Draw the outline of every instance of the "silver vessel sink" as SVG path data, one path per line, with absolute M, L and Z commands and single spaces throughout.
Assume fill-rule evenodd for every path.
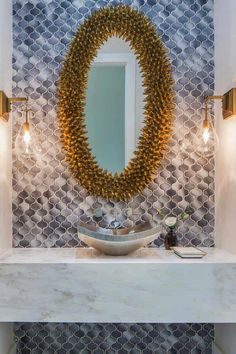
M 135 226 L 131 228 L 125 228 L 107 229 L 101 228 L 91 225 L 80 223 L 78 229 L 78 235 L 80 239 L 87 245 L 94 248 L 99 251 L 105 254 L 110 255 L 117 256 L 126 255 L 138 249 L 147 245 L 156 239 L 159 235 L 162 229 L 162 226 L 149 222 L 148 222 Z

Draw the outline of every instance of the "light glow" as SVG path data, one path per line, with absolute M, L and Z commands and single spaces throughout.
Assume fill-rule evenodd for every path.
M 207 144 L 209 140 L 210 136 L 209 128 L 204 128 L 203 131 L 203 135 L 202 135 L 204 143 Z
M 29 131 L 25 131 L 24 134 L 23 138 L 25 143 L 28 145 L 31 139 L 31 137 Z

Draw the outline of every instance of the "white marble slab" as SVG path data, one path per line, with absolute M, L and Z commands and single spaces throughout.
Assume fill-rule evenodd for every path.
M 184 260 L 176 256 L 170 251 L 154 249 L 144 249 L 126 257 L 112 257 L 100 255 L 91 249 L 11 249 L 0 256 L 0 321 L 59 322 L 199 322 L 236 322 L 236 256 L 226 252 L 212 248 L 206 250 L 209 254 L 202 259 L 192 259 Z

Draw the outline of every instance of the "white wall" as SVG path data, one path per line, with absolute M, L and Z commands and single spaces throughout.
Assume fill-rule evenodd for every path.
M 223 121 L 219 104 L 217 118 L 218 124 L 218 131 L 220 142 L 220 147 L 216 163 L 216 245 L 229 250 L 230 251 L 236 253 L 236 118 Z M 215 92 L 221 95 L 236 85 L 236 22 L 235 18 L 236 10 L 236 0 L 215 0 L 215 64 L 216 68 L 215 73 Z
M 0 119 L 0 223 L 1 227 L 0 240 L 0 250 L 11 247 L 12 241 L 12 223 L 11 200 L 11 192 L 12 188 L 11 179 L 12 172 L 11 161 L 11 124 L 4 122 Z M 11 0 L 0 0 L 0 90 L 4 90 L 7 94 L 11 96 L 11 79 L 12 73 L 11 69 L 12 55 L 12 7 Z
M 11 177 L 12 173 L 11 162 L 11 125 L 3 122 L 0 119 L 0 225 L 1 229 L 0 236 L 0 252 L 5 249 L 11 247 L 12 243 L 12 226 L 11 195 Z M 11 0 L 0 0 L 0 90 L 4 90 L 9 95 L 11 95 L 11 76 L 12 37 L 12 4 Z M 12 324 L 0 323 L 0 354 L 8 354 L 12 343 Z
M 216 246 L 222 248 L 226 249 L 236 254 L 236 117 L 223 122 L 221 111 L 220 102 L 217 106 L 217 127 L 220 143 L 220 147 L 216 161 Z M 236 0 L 215 0 L 215 94 L 223 94 L 233 87 L 236 87 L 236 22 L 235 18 L 236 10 Z M 215 326 L 216 344 L 227 354 L 236 354 L 236 324 L 223 324 Z

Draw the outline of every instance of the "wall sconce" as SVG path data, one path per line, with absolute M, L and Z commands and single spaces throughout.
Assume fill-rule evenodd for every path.
M 23 111 L 25 116 L 25 121 L 22 125 L 16 137 L 14 145 L 16 153 L 20 157 L 30 157 L 35 156 L 41 152 L 41 148 L 38 142 L 37 137 L 32 127 L 29 123 L 29 116 L 30 110 L 28 107 L 28 98 L 18 97 L 8 98 L 3 91 L 0 91 L 0 116 L 3 120 L 7 122 L 9 118 L 9 112 L 11 111 L 11 107 L 12 103 L 22 102 L 24 105 Z
M 222 100 L 222 111 L 223 119 L 227 119 L 231 117 L 236 116 L 236 88 L 234 88 L 229 91 L 223 95 L 209 96 L 205 97 L 204 102 L 204 118 L 202 124 L 195 135 L 194 134 L 193 142 L 189 141 L 182 143 L 181 150 L 185 150 L 188 154 L 194 151 L 199 155 L 208 158 L 214 156 L 219 146 L 219 140 L 212 120 L 209 113 L 209 101 L 214 100 Z
M 223 118 L 226 119 L 236 117 L 236 88 L 233 88 L 223 95 L 223 99 L 222 97 L 223 103 L 223 108 L 222 106 L 223 112 Z
M 222 100 L 222 111 L 223 119 L 227 119 L 236 115 L 236 88 L 233 88 L 223 95 L 207 96 L 204 101 L 204 107 L 205 115 L 202 126 L 196 135 L 196 139 L 195 143 L 196 151 L 197 153 L 206 157 L 210 157 L 215 154 L 219 146 L 219 140 L 211 118 L 209 116 L 209 111 L 208 102 L 211 100 Z
M 208 158 L 215 155 L 216 151 L 218 150 L 219 144 L 219 140 L 215 129 L 214 124 L 209 113 L 209 107 L 208 105 L 210 100 L 222 100 L 224 96 L 207 96 L 204 100 L 204 118 L 202 124 L 198 130 L 195 136 L 194 135 L 193 147 L 198 155 L 201 156 Z
M 12 103 L 23 102 L 27 102 L 29 98 L 19 97 L 8 98 L 4 92 L 0 90 L 0 118 L 4 120 L 4 121 L 8 121 L 9 119 L 9 114 L 11 111 L 11 107 Z

